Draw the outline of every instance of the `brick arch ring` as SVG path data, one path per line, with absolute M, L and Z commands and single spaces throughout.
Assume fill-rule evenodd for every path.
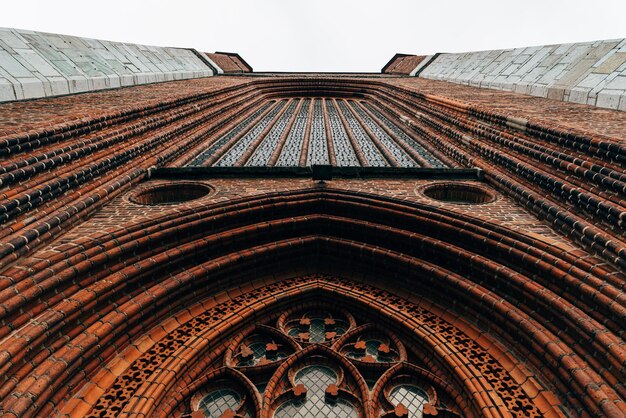
M 9 342 L 0 356 L 0 371 L 8 378 L 0 390 L 3 408 L 17 415 L 29 416 L 62 413 L 86 414 L 134 361 L 140 361 L 140 371 L 119 385 L 128 388 L 147 379 L 147 366 L 127 351 L 146 352 L 188 315 L 192 306 L 222 291 L 243 291 L 242 299 L 254 297 L 246 292 L 254 281 L 324 272 L 365 281 L 376 276 L 454 314 L 467 323 L 474 322 L 468 340 L 484 340 L 517 350 L 523 361 L 519 369 L 531 368 L 539 379 L 552 387 L 546 393 L 554 393 L 549 411 L 561 403 L 593 415 L 620 416 L 625 410 L 623 388 L 610 383 L 624 380 L 626 356 L 619 333 L 626 317 L 619 274 L 582 252 L 563 252 L 563 248 L 507 228 L 427 204 L 410 203 L 369 194 L 317 188 L 273 194 L 181 210 L 176 213 L 92 235 L 47 260 L 32 264 L 28 270 L 9 268 L 5 274 L 20 283 L 18 289 L 8 288 L 0 293 L 3 301 L 2 320 L 11 325 L 0 328 L 0 336 Z M 150 396 L 148 404 L 159 405 L 159 400 Z M 160 347 L 162 355 L 176 347 Z M 519 372 L 532 382 L 533 373 Z M 26 308 L 32 315 L 21 314 Z

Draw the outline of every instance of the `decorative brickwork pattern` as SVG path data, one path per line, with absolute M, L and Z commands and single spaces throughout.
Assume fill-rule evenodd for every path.
M 294 365 L 313 364 L 312 356 L 322 356 L 345 373 L 347 384 L 335 383 L 328 396 L 347 401 L 363 414 L 403 414 L 392 407 L 396 395 L 419 397 L 406 387 L 423 387 L 428 399 L 445 398 L 465 416 L 587 416 L 622 417 L 626 412 L 625 276 L 626 244 L 623 239 L 625 212 L 625 114 L 581 105 L 409 77 L 318 75 L 212 77 L 51 99 L 0 105 L 0 409 L 5 416 L 163 416 L 188 413 L 192 403 L 209 394 L 211 382 L 228 379 L 243 396 L 240 403 L 256 417 L 268 402 L 239 366 L 224 361 L 242 354 L 241 342 L 254 331 L 286 345 L 285 357 L 273 361 L 259 351 L 257 368 L 271 394 L 283 393 Z M 201 172 L 209 167 L 304 166 L 314 163 L 353 164 L 398 169 L 476 167 L 481 175 L 474 180 L 399 178 L 334 178 L 322 182 L 308 178 L 236 178 Z M 286 341 L 266 329 L 282 317 L 317 308 L 322 300 L 348 312 L 331 318 L 349 322 L 348 330 L 323 330 L 333 344 L 311 344 L 304 335 Z M 370 322 L 396 336 L 388 342 L 403 360 L 396 365 L 345 358 L 343 348 L 369 336 L 351 332 Z M 160 167 L 177 167 L 195 178 L 182 180 L 150 179 Z M 318 328 L 297 331 L 321 339 L 320 317 L 311 317 Z M 390 390 L 406 384 L 401 395 Z
M 422 166 L 429 167 L 435 159 L 449 166 L 472 166 L 484 169 L 487 181 L 554 225 L 557 229 L 622 267 L 626 265 L 626 247 L 622 238 L 624 210 L 622 198 L 626 190 L 622 159 L 626 151 L 618 135 L 623 135 L 625 114 L 618 112 L 596 111 L 587 107 L 561 103 L 551 126 L 545 117 L 523 112 L 547 111 L 555 102 L 533 98 L 522 101 L 519 96 L 421 80 L 399 79 L 382 83 L 339 78 L 330 80 L 322 87 L 328 91 L 354 88 L 371 89 L 371 101 L 391 120 L 409 127 L 404 132 L 414 142 L 405 142 L 401 133 L 396 145 Z M 192 160 L 209 149 L 216 150 L 201 164 L 212 165 L 236 150 L 240 134 L 245 136 L 248 128 L 224 141 L 230 125 L 246 118 L 259 104 L 264 90 L 300 88 L 304 91 L 314 87 L 319 91 L 319 80 L 291 78 L 250 81 L 221 78 L 213 83 L 209 80 L 187 81 L 190 95 L 168 104 L 131 108 L 126 112 L 51 127 L 34 120 L 31 131 L 18 133 L 9 129 L 2 134 L 6 160 L 0 180 L 4 189 L 0 206 L 0 217 L 5 226 L 0 254 L 5 263 L 50 237 L 60 225 L 80 219 L 98 207 L 111 196 L 146 176 L 150 167 Z M 348 127 L 350 141 L 361 164 L 388 164 L 390 152 L 372 141 L 350 110 L 337 112 Z M 326 120 L 320 105 L 317 128 L 306 129 L 300 156 L 300 165 L 336 161 L 336 152 L 330 152 Z M 14 104 L 3 107 L 8 119 L 38 109 L 45 115 L 45 101 L 35 104 Z M 218 93 L 198 93 L 197 87 L 210 88 L 235 84 L 243 87 L 222 90 Z M 166 84 L 142 88 L 149 94 L 174 90 Z M 58 102 L 67 102 L 68 109 L 83 102 L 74 96 Z M 511 110 L 495 111 L 498 96 Z M 254 150 L 243 147 L 238 158 L 248 158 Z M 137 106 L 137 95 L 125 94 L 133 104 Z M 76 159 L 90 154 L 89 164 Z M 262 138 L 262 134 L 250 143 L 256 147 Z M 93 97 L 106 100 L 106 92 Z M 597 132 L 588 130 L 593 123 Z M 212 148 L 218 142 L 225 145 Z M 313 160 L 308 155 L 320 155 Z
M 345 271 L 358 278 L 365 270 L 364 280 L 375 275 L 397 289 L 410 289 L 417 299 L 433 300 L 455 313 L 455 305 L 464 307 L 460 315 L 476 322 L 474 326 L 464 325 L 464 331 L 474 341 L 481 336 L 494 354 L 494 344 L 503 344 L 520 353 L 504 361 L 513 368 L 532 368 L 522 380 L 554 382 L 553 392 L 574 410 L 602 408 L 607 416 L 619 416 L 620 399 L 598 370 L 615 370 L 617 382 L 623 354 L 617 334 L 621 308 L 613 301 L 620 296 L 614 285 L 624 277 L 577 249 L 565 253 L 561 247 L 441 207 L 377 198 L 372 194 L 313 188 L 309 190 L 263 194 L 254 198 L 236 198 L 209 205 L 201 202 L 156 216 L 73 240 L 53 253 L 41 254 L 41 259 L 24 260 L 29 270 L 17 266 L 4 272 L 15 283 L 9 292 L 20 291 L 21 297 L 4 299 L 4 376 L 45 376 L 49 383 L 34 392 L 28 380 L 10 379 L 3 386 L 7 396 L 2 405 L 16 415 L 89 410 L 93 396 L 112 387 L 111 377 L 123 372 L 134 359 L 162 339 L 163 331 L 184 320 L 190 306 L 229 287 L 250 295 L 255 277 L 265 281 L 281 272 L 314 269 Z M 597 396 L 612 400 L 598 404 L 589 397 L 579 397 L 577 387 L 587 381 L 599 388 Z M 144 386 L 150 380 L 148 364 L 143 363 L 133 381 Z M 34 340 L 43 341 L 56 352 L 23 350 Z M 605 353 L 580 374 L 588 350 Z M 180 371 L 167 377 L 189 381 L 196 373 Z M 210 332 L 220 335 L 235 323 L 224 321 Z M 19 312 L 24 308 L 38 316 L 34 322 Z M 589 346 L 568 346 L 569 342 L 591 341 Z M 162 399 L 151 394 L 151 409 Z M 193 312 L 206 310 L 210 305 L 194 307 Z M 130 381 L 119 389 L 130 390 L 134 384 Z M 579 288 L 590 297 L 578 299 Z M 62 335 L 73 335 L 70 346 Z M 217 298 L 234 298 L 232 291 Z M 132 409 L 139 407 L 135 400 L 127 406 Z M 40 304 L 43 297 L 52 309 Z M 436 315 L 450 316 L 437 308 Z M 217 340 L 210 345 L 215 350 L 220 344 Z M 116 351 L 127 353 L 117 360 Z M 236 321 L 242 325 L 247 322 L 238 316 Z M 564 356 L 572 362 L 557 362 Z
M 495 387 L 484 387 L 485 393 L 492 393 L 489 400 L 484 400 L 469 392 L 464 395 L 470 398 L 475 398 L 479 405 L 473 405 L 476 410 L 496 406 L 510 412 L 515 416 L 525 417 L 541 415 L 528 396 L 501 365 L 477 344 L 449 323 L 421 308 L 387 293 L 359 283 L 342 280 L 338 283 L 336 278 L 320 276 L 310 276 L 282 281 L 270 286 L 252 290 L 204 312 L 181 326 L 171 335 L 166 336 L 130 366 L 123 375 L 118 376 L 111 389 L 100 397 L 93 410 L 92 417 L 115 416 L 125 409 L 126 404 L 123 400 L 130 400 L 139 386 L 182 346 L 188 345 L 189 340 L 199 335 L 205 335 L 225 323 L 232 323 L 245 310 L 249 310 L 248 302 L 258 306 L 261 301 L 268 298 L 281 300 L 283 294 L 306 293 L 311 289 L 320 288 L 344 297 L 348 300 L 366 299 L 372 301 L 369 309 L 379 310 L 381 315 L 388 315 L 387 310 L 397 311 L 394 317 L 396 321 L 407 321 L 409 317 L 412 323 L 406 323 L 402 326 L 423 329 L 450 345 L 447 349 L 462 356 L 459 364 L 464 364 L 464 373 L 471 373 L 475 369 L 479 374 L 464 377 L 458 376 L 467 384 L 474 379 Z M 270 404 L 275 395 L 272 391 L 280 379 L 280 370 L 286 370 L 295 359 L 306 357 L 306 352 L 293 354 L 268 383 L 264 396 Z M 498 403 L 494 392 L 503 397 L 504 405 Z M 365 405 L 370 405 L 369 397 L 360 400 Z M 290 304 L 296 306 L 302 302 L 295 298 Z M 422 346 L 423 342 L 417 343 L 411 342 L 412 347 L 416 344 Z M 470 405 L 466 405 L 468 412 L 473 409 Z M 269 412 L 269 404 L 262 409 Z M 223 330 L 222 334 L 228 334 L 230 330 Z M 455 394 L 461 399 L 463 395 Z M 299 383 L 297 376 L 295 383 Z

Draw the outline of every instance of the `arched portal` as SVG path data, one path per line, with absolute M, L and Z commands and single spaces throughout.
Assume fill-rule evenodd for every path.
M 413 348 L 413 360 L 403 361 L 412 372 L 397 383 L 409 385 L 398 393 L 376 386 L 383 375 L 360 375 L 372 383 L 369 396 L 349 391 L 345 400 L 364 414 L 388 412 L 395 395 L 421 396 L 414 383 L 426 379 L 436 399 L 451 399 L 448 403 L 463 415 L 477 416 L 493 410 L 495 414 L 544 414 L 604 408 L 609 415 L 622 406 L 600 370 L 618 364 L 621 353 L 613 335 L 620 320 L 616 305 L 595 303 L 609 297 L 598 291 L 593 308 L 612 320 L 601 324 L 584 311 L 592 303 L 569 292 L 575 282 L 581 289 L 600 277 L 589 273 L 584 260 L 563 252 L 561 247 L 528 235 L 439 205 L 409 202 L 370 193 L 315 185 L 309 188 L 236 199 L 208 205 L 201 200 L 96 235 L 98 240 L 86 238 L 84 244 L 46 262 L 51 267 L 35 276 L 44 295 L 53 271 L 56 292 L 75 292 L 54 307 L 65 315 L 56 317 L 45 312 L 47 335 L 36 322 L 23 322 L 15 336 L 14 355 L 19 357 L 22 342 L 46 337 L 62 348 L 52 357 L 43 352 L 28 367 L 34 373 L 45 371 L 52 381 L 36 402 L 26 406 L 27 413 L 61 413 L 106 416 L 167 411 L 190 412 L 191 400 L 214 381 L 223 363 L 230 342 L 248 336 L 247 331 L 271 326 L 273 338 L 292 341 L 280 361 L 287 363 L 302 350 L 306 339 L 279 329 L 280 316 L 311 300 L 346 309 L 345 329 L 324 330 L 348 337 L 340 346 L 326 345 L 341 364 L 360 364 L 360 359 L 341 354 L 357 341 L 352 331 L 369 324 L 375 329 L 389 330 L 391 335 L 363 334 L 363 340 Z M 247 376 L 232 383 L 247 405 L 277 404 L 272 391 L 268 401 Z M 582 373 L 580 367 L 595 345 L 606 353 Z M 608 400 L 597 404 L 593 398 L 574 395 L 594 381 L 598 396 Z M 606 330 L 589 348 L 570 343 L 573 339 L 590 339 L 594 329 Z M 28 382 L 20 381 L 3 389 L 15 393 L 27 390 Z M 9 373 L 28 373 L 28 369 L 16 364 L 4 364 Z M 272 365 L 260 364 L 269 386 Z M 21 299 L 35 312 L 39 301 Z M 311 313 L 308 318 L 317 324 L 326 317 Z M 82 260 L 76 267 L 67 267 L 66 259 Z M 310 306 L 316 312 L 324 307 Z

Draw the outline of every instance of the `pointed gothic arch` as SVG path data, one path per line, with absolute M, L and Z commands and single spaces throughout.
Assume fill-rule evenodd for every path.
M 165 393 L 150 385 L 172 387 L 180 379 L 193 379 L 188 370 L 174 369 L 160 376 L 161 361 L 181 347 L 196 350 L 184 344 L 192 334 L 179 335 L 171 342 L 165 342 L 162 331 L 175 325 L 159 323 L 162 316 L 172 316 L 186 323 L 219 301 L 214 318 L 231 303 L 232 295 L 243 291 L 243 300 L 266 306 L 270 302 L 257 300 L 253 290 L 256 282 L 269 283 L 313 273 L 326 273 L 351 278 L 364 284 L 381 279 L 422 299 L 440 319 L 463 324 L 467 337 L 458 337 L 460 341 L 484 340 L 494 353 L 515 347 L 519 355 L 499 358 L 513 372 L 544 413 L 562 404 L 594 411 L 598 404 L 589 398 L 575 396 L 588 381 L 597 383 L 598 395 L 609 401 L 600 404 L 610 412 L 616 396 L 599 372 L 603 365 L 619 364 L 620 349 L 612 343 L 610 332 L 592 344 L 603 347 L 606 356 L 598 359 L 597 370 L 578 371 L 579 357 L 589 353 L 582 346 L 568 347 L 557 335 L 561 323 L 571 338 L 588 338 L 597 327 L 613 330 L 619 329 L 619 307 L 602 301 L 611 299 L 609 294 L 595 293 L 594 309 L 610 319 L 603 324 L 575 326 L 581 308 L 591 303 L 569 292 L 561 283 L 575 283 L 583 289 L 586 281 L 603 280 L 601 266 L 590 275 L 584 261 L 544 241 L 504 227 L 427 204 L 410 203 L 365 193 L 320 187 L 230 201 L 205 208 L 198 206 L 101 233 L 98 242 L 86 239 L 81 254 L 64 254 L 62 259 L 48 261 L 52 267 L 39 273 L 42 293 L 52 271 L 57 292 L 74 282 L 83 284 L 100 283 L 99 292 L 79 291 L 75 301 L 56 302 L 68 319 L 54 317 L 48 324 L 49 330 L 61 332 L 80 316 L 81 306 L 94 306 L 104 313 L 98 323 L 87 323 L 74 342 L 88 349 L 92 358 L 67 350 L 61 358 L 71 366 L 50 377 L 54 379 L 39 410 L 46 411 L 66 396 L 62 388 L 66 381 L 81 385 L 83 393 L 98 396 L 91 413 L 98 415 L 110 399 L 125 398 L 120 410 L 166 411 L 179 401 L 182 395 L 175 395 L 164 409 Z M 241 317 L 215 324 L 213 331 L 218 336 L 245 325 Z M 113 341 L 123 354 L 101 353 L 98 342 Z M 477 416 L 480 403 L 459 400 L 459 407 Z M 21 331 L 30 338 L 37 338 L 38 327 L 26 324 Z M 55 359 L 44 358 L 32 367 L 49 370 Z M 77 369 L 82 362 L 93 377 L 85 383 Z M 216 351 L 203 358 L 205 364 L 218 360 Z M 560 304 L 547 304 L 559 288 Z M 76 257 L 76 267 L 66 268 L 65 259 Z M 112 369 L 124 383 L 110 383 Z M 556 290 L 548 292 L 532 284 L 536 281 Z M 267 297 L 273 301 L 282 293 L 278 287 Z M 37 304 L 26 295 L 18 303 Z M 120 309 L 106 309 L 116 299 Z M 555 367 L 541 368 L 548 358 Z M 134 295 L 132 302 L 125 302 L 125 294 Z M 203 347 L 216 336 L 205 336 Z M 468 371 L 465 377 L 471 383 L 475 377 Z M 154 355 L 149 360 L 142 355 L 150 351 Z M 121 354 L 127 369 L 119 367 Z M 285 306 L 294 302 L 285 295 Z M 452 295 L 456 306 L 446 303 Z M 483 390 L 469 390 L 476 397 Z M 216 291 L 230 289 L 216 297 Z M 488 334 L 481 328 L 488 323 Z M 542 358 L 536 357 L 539 346 Z M 151 403 L 142 401 L 148 395 Z

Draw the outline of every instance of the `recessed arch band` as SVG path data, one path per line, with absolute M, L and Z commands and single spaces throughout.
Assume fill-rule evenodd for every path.
M 71 388 L 82 388 L 80 394 L 106 393 L 134 364 L 148 370 L 140 355 L 128 355 L 128 350 L 146 353 L 182 324 L 203 313 L 211 306 L 229 302 L 231 295 L 252 290 L 255 281 L 288 285 L 289 279 L 304 274 L 324 272 L 366 284 L 376 278 L 421 300 L 419 305 L 435 311 L 440 318 L 456 318 L 468 327 L 463 331 L 486 344 L 515 347 L 524 358 L 519 368 L 536 370 L 542 382 L 551 382 L 552 401 L 598 414 L 617 417 L 625 409 L 618 392 L 621 388 L 610 383 L 623 377 L 624 352 L 614 331 L 623 325 L 623 302 L 610 296 L 616 289 L 602 278 L 602 270 L 594 270 L 550 244 L 475 218 L 420 204 L 411 204 L 361 193 L 314 189 L 239 200 L 155 219 L 103 233 L 97 245 L 87 238 L 80 254 L 66 253 L 33 276 L 33 294 L 26 288 L 21 303 L 37 315 L 14 331 L 10 351 L 0 361 L 4 373 L 27 376 L 2 389 L 16 395 L 10 407 L 32 416 L 59 407 L 63 410 L 96 406 L 100 399 L 85 398 L 63 405 Z M 153 410 L 166 392 L 167 387 L 131 395 L 133 410 Z M 50 279 L 62 296 L 45 308 L 38 303 Z M 23 343 L 36 341 L 50 348 L 36 353 L 25 353 Z M 225 333 L 239 325 L 219 320 L 213 330 Z M 289 303 L 289 297 L 300 294 L 298 288 L 275 293 Z M 173 352 L 161 351 L 165 362 L 179 363 Z M 588 363 L 595 346 L 607 354 Z M 41 388 L 31 376 L 43 376 L 49 383 Z M 570 290 L 573 286 L 588 293 L 589 300 Z M 609 319 L 601 324 L 593 318 L 596 311 Z M 575 342 L 583 339 L 590 342 L 585 348 Z M 207 344 L 199 339 L 185 344 Z M 513 360 L 497 359 L 509 366 Z M 131 375 L 127 388 L 133 388 Z M 27 367 L 21 362 L 30 359 Z

